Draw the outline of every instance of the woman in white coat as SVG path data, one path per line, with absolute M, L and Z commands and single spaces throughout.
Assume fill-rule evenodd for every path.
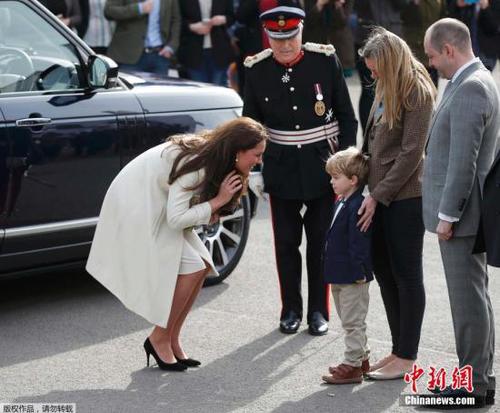
M 198 366 L 199 362 L 188 357 L 183 350 L 180 340 L 181 329 L 207 274 L 217 274 L 210 254 L 193 229 L 194 226 L 216 222 L 219 216 L 230 213 L 234 210 L 245 187 L 246 179 L 253 166 L 261 162 L 266 143 L 267 132 L 261 124 L 249 118 L 242 117 L 226 123 L 215 129 L 198 135 L 181 135 L 172 137 L 168 142 L 152 148 L 137 157 L 124 167 L 111 184 L 104 200 L 86 268 L 88 272 L 119 298 L 126 307 L 156 325 L 144 344 L 148 366 L 151 354 L 161 369 L 179 371 Z

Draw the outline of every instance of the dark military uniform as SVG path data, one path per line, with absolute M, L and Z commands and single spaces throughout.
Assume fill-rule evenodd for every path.
M 289 67 L 280 64 L 272 56 L 272 51 L 268 49 L 247 60 L 243 114 L 259 121 L 269 129 L 270 137 L 264 157 L 263 171 L 265 190 L 270 194 L 278 271 L 283 304 L 282 315 L 291 310 L 302 318 L 301 278 L 301 256 L 298 248 L 301 242 L 303 224 L 307 237 L 307 262 L 309 297 L 308 304 L 308 322 L 312 312 L 319 311 L 328 321 L 328 293 L 321 274 L 321 255 L 325 235 L 332 218 L 334 196 L 328 175 L 325 170 L 325 162 L 332 150 L 332 140 L 338 129 L 335 119 L 340 129 L 338 139 L 340 150 L 356 143 L 357 123 L 340 64 L 332 46 L 307 44 L 303 46 L 304 55 L 301 60 Z M 318 110 L 316 104 L 319 100 L 323 102 L 323 108 Z M 303 216 L 299 213 L 304 205 L 308 208 Z

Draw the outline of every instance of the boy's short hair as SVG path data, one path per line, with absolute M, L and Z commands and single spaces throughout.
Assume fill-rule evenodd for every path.
M 351 179 L 354 175 L 358 177 L 359 186 L 365 185 L 367 181 L 369 169 L 368 161 L 368 157 L 362 154 L 361 151 L 354 147 L 349 147 L 348 149 L 337 152 L 329 157 L 326 163 L 325 169 L 329 175 L 342 174 Z

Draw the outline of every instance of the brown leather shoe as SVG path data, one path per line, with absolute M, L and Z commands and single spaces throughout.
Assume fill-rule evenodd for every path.
M 363 375 L 370 371 L 370 366 L 369 359 L 367 359 L 362 361 L 361 368 Z M 329 367 L 329 371 L 332 375 L 335 371 L 335 370 L 340 366 L 331 366 Z
M 357 383 L 361 383 L 363 379 L 363 375 L 361 367 L 355 367 L 348 365 L 344 364 L 340 364 L 331 375 L 321 377 L 325 382 L 329 384 L 342 384 Z
M 367 359 L 362 361 L 361 369 L 363 374 L 364 374 L 370 371 L 370 366 L 369 359 Z

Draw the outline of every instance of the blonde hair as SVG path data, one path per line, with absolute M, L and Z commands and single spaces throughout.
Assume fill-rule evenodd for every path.
M 436 96 L 436 89 L 424 65 L 418 61 L 405 41 L 393 33 L 381 27 L 376 27 L 372 31 L 365 45 L 359 52 L 362 58 L 373 59 L 378 76 L 375 92 L 374 107 L 383 104 L 382 122 L 387 122 L 390 130 L 401 118 L 403 110 L 411 110 L 429 100 L 433 102 Z M 410 98 L 416 90 L 417 96 L 416 102 Z
M 368 157 L 362 154 L 361 151 L 354 147 L 350 147 L 345 150 L 337 152 L 329 157 L 326 163 L 325 169 L 330 176 L 343 174 L 350 179 L 354 176 L 357 176 L 359 182 L 358 186 L 364 185 L 367 181 L 369 169 L 368 162 Z

